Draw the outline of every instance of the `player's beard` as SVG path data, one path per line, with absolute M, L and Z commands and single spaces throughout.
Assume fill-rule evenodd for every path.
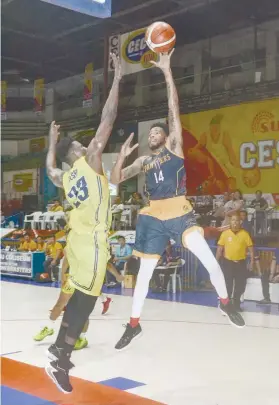
M 151 151 L 155 151 L 160 149 L 164 146 L 165 142 L 166 141 L 159 141 L 156 143 L 150 144 L 149 142 L 149 147 Z

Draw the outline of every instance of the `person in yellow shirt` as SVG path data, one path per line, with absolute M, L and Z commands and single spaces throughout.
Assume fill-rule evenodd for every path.
M 109 95 L 102 112 L 100 124 L 87 148 L 70 137 L 64 137 L 58 141 L 60 134 L 59 130 L 60 126 L 53 122 L 50 127 L 49 138 L 49 146 L 46 161 L 47 174 L 54 185 L 64 190 L 65 196 L 72 209 L 69 224 L 70 230 L 67 240 L 66 253 L 70 269 L 69 283 L 74 290 L 64 313 L 60 329 L 55 344 L 49 347 L 48 354 L 51 359 L 57 359 L 46 366 L 45 370 L 51 381 L 55 383 L 59 390 L 65 393 L 70 393 L 73 389 L 69 377 L 69 371 L 73 366 L 70 360 L 75 344 L 101 293 L 108 261 L 110 257 L 108 239 L 111 222 L 110 197 L 109 181 L 103 170 L 102 155 L 111 134 L 116 117 L 119 95 L 119 87 L 121 76 L 121 64 L 117 55 L 111 54 L 114 64 L 114 78 Z M 70 166 L 69 170 L 64 171 L 56 167 L 56 157 Z
M 49 274 L 53 281 L 57 281 L 58 279 L 58 267 L 61 259 L 63 255 L 63 250 L 62 245 L 58 242 L 56 240 L 55 236 L 51 236 L 45 246 L 45 250 L 47 258 L 45 262 L 44 263 L 44 272 Z
M 38 236 L 37 239 L 37 251 L 42 252 L 46 251 L 45 250 L 45 243 L 42 237 L 40 236 Z
M 250 256 L 250 271 L 253 271 L 254 263 L 254 256 L 253 243 L 249 233 L 241 227 L 241 220 L 239 214 L 235 214 L 231 217 L 230 224 L 230 229 L 224 230 L 219 238 L 216 257 L 219 262 L 222 258 L 223 265 L 222 267 L 226 283 L 229 298 L 231 297 L 233 292 L 234 305 L 237 311 L 241 311 L 240 304 L 240 299 L 245 290 L 247 274 L 247 266 L 246 262 L 247 256 L 247 249 Z
M 50 209 L 51 212 L 57 212 L 64 211 L 62 206 L 61 205 L 59 200 L 54 200 L 53 206 Z
M 36 251 L 37 249 L 37 245 L 35 241 L 31 240 L 30 236 L 29 235 L 25 235 L 24 237 L 24 241 L 20 244 L 19 251 L 23 251 L 27 252 L 32 251 Z

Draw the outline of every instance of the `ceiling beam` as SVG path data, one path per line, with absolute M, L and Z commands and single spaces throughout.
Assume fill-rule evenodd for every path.
M 145 2 L 133 7 L 123 10 L 112 15 L 110 18 L 112 20 L 128 15 L 138 10 L 148 7 L 153 4 L 155 4 L 163 0 L 145 0 Z M 73 28 L 70 29 L 60 33 L 54 36 L 53 39 L 57 40 L 62 38 L 73 33 L 78 32 L 87 28 L 94 26 L 100 25 L 103 21 L 102 19 L 98 19 L 91 23 L 84 24 L 80 26 Z
M 46 68 L 46 69 L 50 68 L 50 69 L 59 71 L 68 74 L 73 75 L 77 74 L 71 70 L 66 69 L 55 66 L 50 65 L 47 63 L 41 64 L 41 63 L 24 60 L 23 60 L 19 58 L 9 57 L 2 55 L 2 59 L 5 60 L 12 62 L 18 63 L 34 67 L 38 67 L 42 69 Z

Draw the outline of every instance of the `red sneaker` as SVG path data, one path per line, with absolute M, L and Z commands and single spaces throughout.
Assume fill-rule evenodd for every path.
M 106 314 L 108 312 L 110 304 L 112 301 L 112 299 L 111 298 L 107 298 L 106 301 L 103 302 L 103 308 L 102 315 Z

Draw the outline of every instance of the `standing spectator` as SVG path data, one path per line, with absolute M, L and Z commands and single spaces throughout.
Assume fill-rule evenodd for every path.
M 118 238 L 119 246 L 116 247 L 115 255 L 113 261 L 118 272 L 121 274 L 121 271 L 124 270 L 124 266 L 127 261 L 132 255 L 132 248 L 127 244 L 124 236 L 119 236 Z M 117 284 L 114 276 L 110 274 L 108 274 L 108 278 L 110 281 L 107 286 L 113 286 Z
M 256 231 L 257 233 L 261 233 L 264 231 L 265 215 L 264 211 L 268 208 L 268 204 L 266 200 L 262 197 L 262 193 L 259 189 L 257 192 L 256 190 L 256 198 L 252 201 L 250 206 L 251 208 L 255 208 L 256 212 Z
M 235 192 L 231 194 L 232 198 L 233 199 L 229 201 L 225 204 L 224 208 L 225 214 L 225 218 L 221 226 L 225 226 L 230 224 L 230 219 L 232 215 L 236 214 L 243 208 L 244 204 L 243 198 L 242 194 L 240 190 L 236 190 Z
M 23 251 L 27 252 L 32 251 L 36 251 L 37 249 L 37 245 L 35 241 L 31 240 L 31 239 L 29 235 L 25 235 L 24 237 L 24 241 L 20 243 L 19 251 Z
M 62 245 L 58 242 L 56 240 L 55 236 L 51 236 L 46 244 L 45 249 L 47 257 L 46 261 L 44 263 L 44 270 L 46 274 L 47 272 L 54 282 L 58 280 L 58 267 L 61 259 L 63 255 L 63 250 Z
M 269 286 L 269 283 L 279 283 L 279 250 L 277 247 L 270 266 L 270 271 L 265 271 L 260 273 L 262 286 L 262 290 L 264 299 L 259 302 L 259 304 L 270 304 L 271 302 Z
M 217 226 L 220 226 L 225 217 L 225 204 L 227 204 L 230 200 L 230 196 L 229 192 L 225 192 L 223 196 L 223 201 L 218 202 L 215 209 L 213 213 L 212 220 L 216 220 L 217 222 Z
M 250 256 L 250 264 L 249 262 L 250 271 L 252 271 L 254 266 L 254 256 L 253 243 L 249 234 L 246 230 L 242 229 L 239 215 L 233 214 L 230 223 L 230 228 L 222 233 L 218 242 L 216 257 L 219 262 L 223 256 L 223 271 L 229 298 L 233 296 L 235 308 L 238 312 L 240 309 L 240 299 L 245 290 L 247 277 L 246 270 L 247 248 Z
M 52 207 L 50 209 L 51 212 L 58 212 L 63 211 L 63 206 L 62 208 L 61 204 L 59 200 L 54 200 Z
M 241 210 L 239 214 L 240 216 L 241 223 L 241 227 L 246 230 L 249 234 L 251 234 L 252 228 L 251 223 L 248 219 L 248 214 L 246 210 Z

